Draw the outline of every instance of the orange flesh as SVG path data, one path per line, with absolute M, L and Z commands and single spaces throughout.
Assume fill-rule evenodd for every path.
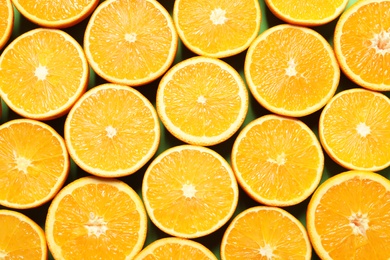
M 6 43 L 11 35 L 13 27 L 13 7 L 8 5 L 9 2 L 10 4 L 10 0 L 0 0 L 0 51 L 2 48 Z

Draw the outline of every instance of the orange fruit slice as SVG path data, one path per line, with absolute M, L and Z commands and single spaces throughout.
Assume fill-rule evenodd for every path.
M 27 32 L 19 36 L 8 45 L 0 57 L 0 94 L 7 105 L 15 112 L 24 117 L 41 120 L 47 120 L 56 118 L 65 115 L 74 103 L 84 92 L 88 84 L 89 72 L 88 64 L 82 48 L 78 42 L 70 35 L 60 30 L 52 29 L 38 28 Z
M 221 246 L 221 260 L 260 259 L 311 259 L 312 248 L 306 230 L 299 220 L 287 211 L 281 208 L 264 206 L 254 206 L 243 211 L 236 216 L 229 225 L 223 236 Z
M 347 169 L 356 170 L 379 171 L 390 166 L 390 104 L 390 99 L 383 94 L 376 92 L 359 88 L 350 89 L 342 91 L 336 95 L 332 99 L 322 111 L 319 121 L 319 134 L 320 140 L 324 149 L 333 160 Z
M 36 207 L 41 205 L 53 198 L 63 185 L 68 176 L 69 168 L 69 158 L 63 138 L 50 126 L 45 123 L 29 119 L 14 119 L 0 125 L 0 205 L 12 208 L 23 209 Z
M 120 180 L 99 178 L 92 176 L 77 179 L 63 188 L 53 200 L 48 210 L 45 226 L 47 241 L 50 250 L 55 259 L 131 259 L 140 252 L 146 239 L 147 229 L 147 216 L 142 202 L 138 194 L 128 185 Z
M 260 31 L 261 15 L 260 5 L 258 0 L 243 0 L 238 3 L 234 3 L 229 0 L 215 0 L 203 1 L 181 0 L 176 0 L 174 4 L 173 13 L 173 18 L 179 37 L 187 48 L 196 54 L 216 58 L 222 58 L 232 56 L 242 52 L 248 48 Z
M 231 163 L 239 184 L 253 199 L 265 205 L 280 206 L 288 206 L 298 204 L 310 196 L 317 187 L 321 179 L 324 166 L 324 155 L 319 141 L 311 129 L 304 123 L 297 119 L 283 117 L 276 115 L 265 115 L 250 122 L 238 135 L 233 145 L 231 157 Z
M 99 0 L 74 0 L 70 1 L 66 0 L 59 0 L 55 1 L 49 0 L 43 0 L 38 2 L 27 0 L 12 0 L 14 5 L 22 15 L 32 22 L 42 27 L 55 28 L 66 28 L 75 25 L 83 20 L 88 16 L 89 16 L 99 3 Z
M 289 0 L 285 1 L 281 0 L 265 0 L 265 2 L 270 11 L 277 17 L 285 22 L 292 24 L 304 26 L 317 26 L 326 24 L 336 19 L 344 10 L 348 4 L 348 0 L 317 1 L 305 0 L 295 1 L 297 0 Z
M 389 91 L 390 89 L 390 26 L 390 12 L 386 11 L 390 9 L 390 0 L 366 0 L 364 1 L 357 1 L 341 15 L 336 25 L 334 35 L 334 48 L 336 56 L 343 71 L 352 81 L 361 86 L 368 89 L 380 91 Z
M 330 178 L 320 185 L 311 198 L 307 211 L 307 226 L 310 239 L 315 250 L 321 259 L 390 259 L 390 251 L 387 250 L 390 239 L 390 228 L 388 220 L 388 214 L 390 211 L 390 181 L 381 175 L 372 172 L 364 171 L 348 171 L 336 175 Z
M 157 260 L 176 259 L 199 260 L 199 259 L 208 260 L 217 260 L 216 256 L 206 247 L 200 243 L 195 241 L 181 238 L 173 237 L 167 237 L 156 240 L 150 244 L 139 253 L 133 260 L 140 260 L 153 259 Z
M 0 225 L 2 228 L 0 235 L 0 257 L 3 259 L 18 259 L 41 260 L 46 260 L 48 256 L 45 234 L 41 227 L 31 219 L 22 213 L 12 210 L 0 209 Z
M 176 54 L 178 42 L 178 37 L 171 17 L 167 10 L 156 0 L 108 0 L 101 3 L 94 12 L 89 21 L 85 32 L 84 41 L 84 48 L 88 59 L 91 66 L 97 74 L 109 82 L 137 86 L 149 83 L 161 76 L 172 64 Z
M 166 150 L 153 160 L 145 172 L 142 187 L 142 195 L 146 209 L 151 220 L 162 231 L 173 236 L 185 238 L 195 238 L 207 235 L 215 231 L 224 225 L 234 213 L 238 202 L 238 187 L 232 169 L 225 159 L 217 153 L 209 148 L 191 145 L 179 145 Z
M 182 61 L 171 68 L 167 72 L 160 81 L 157 91 L 156 102 L 157 111 L 165 127 L 177 138 L 187 143 L 206 146 L 214 145 L 223 142 L 232 136 L 240 127 L 244 121 L 248 110 L 248 93 L 244 82 L 239 73 L 227 63 L 221 60 L 207 57 L 197 56 Z
M 14 15 L 13 6 L 11 0 L 0 0 L 0 50 L 5 46 L 11 36 L 14 24 Z
M 264 107 L 270 111 L 277 114 L 295 117 L 305 116 L 314 113 L 323 107 L 335 93 L 340 79 L 340 69 L 336 59 L 332 48 L 323 36 L 312 29 L 293 25 L 283 24 L 269 28 L 257 37 L 249 48 L 245 59 L 244 70 L 246 80 L 250 90 L 257 101 Z
M 64 135 L 69 153 L 77 165 L 84 170 L 94 175 L 105 177 L 119 177 L 129 175 L 137 171 L 151 159 L 159 146 L 160 136 L 160 127 L 158 117 L 155 109 L 148 99 L 138 91 L 130 87 L 107 83 L 95 87 L 84 94 L 76 103 L 66 118 Z

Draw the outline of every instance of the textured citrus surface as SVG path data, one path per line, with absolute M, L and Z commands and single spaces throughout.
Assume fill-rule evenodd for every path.
M 45 234 L 41 227 L 31 219 L 24 214 L 11 210 L 0 209 L 0 225 L 2 228 L 0 235 L 0 257 L 3 259 L 18 259 L 41 260 L 46 260 L 48 256 Z
M 0 51 L 2 48 L 7 42 L 11 36 L 12 30 L 13 30 L 14 20 L 14 13 L 12 4 L 11 0 L 0 0 Z
M 210 0 L 206 1 L 198 0 L 176 0 L 174 4 L 173 17 L 179 36 L 188 49 L 199 55 L 220 58 L 231 56 L 239 53 L 247 49 L 260 30 L 261 15 L 259 1 L 257 0 L 244 0 L 237 2 L 229 0 Z
M 327 105 L 322 112 L 319 123 L 319 135 L 322 145 L 327 153 L 339 164 L 348 169 L 378 171 L 384 169 L 390 165 L 390 104 L 390 99 L 386 96 L 380 93 L 360 88 L 356 88 L 339 92 Z
M 12 208 L 30 208 L 39 206 L 50 200 L 60 189 L 68 176 L 69 166 L 69 159 L 63 138 L 50 126 L 38 121 L 27 119 L 14 119 L 5 123 L 0 126 L 0 205 Z
M 83 169 L 92 174 L 105 177 L 116 177 L 128 175 L 133 173 L 139 169 L 152 157 L 158 148 L 160 137 L 160 127 L 156 111 L 150 101 L 138 91 L 130 87 L 118 85 L 110 83 L 106 83 L 95 87 L 84 94 L 76 103 L 68 115 L 65 122 L 65 130 L 64 134 L 69 153 L 75 162 Z
M 334 94 L 339 83 L 340 75 L 340 70 L 332 48 L 323 36 L 312 29 L 308 28 L 284 24 L 275 26 L 268 29 L 258 36 L 248 50 L 245 61 L 245 76 L 251 92 L 257 101 L 267 109 L 274 113 L 296 117 L 305 116 L 314 112 L 323 107 L 326 103 Z
M 249 123 L 239 134 L 233 145 L 231 159 L 232 166 L 238 181 L 243 189 L 255 200 L 266 205 L 283 206 L 298 204 L 311 195 L 320 182 L 324 166 L 324 156 L 320 144 L 312 130 L 304 123 L 296 119 L 282 117 L 275 115 L 265 115 Z
M 384 177 L 375 173 L 364 171 L 349 171 L 335 175 L 319 186 L 310 201 L 307 213 L 307 228 L 314 248 L 321 259 L 390 259 L 390 251 L 387 250 L 390 240 L 390 228 L 388 220 L 388 216 L 390 211 L 390 181 Z
M 155 0 L 107 0 L 100 4 L 93 14 L 85 31 L 84 46 L 86 54 L 91 65 L 95 72 L 108 81 L 114 83 L 120 83 L 135 86 L 142 85 L 150 82 L 161 76 L 169 67 L 173 61 L 177 50 L 178 38 L 171 16 L 168 12 L 160 3 Z
M 217 260 L 216 256 L 206 247 L 202 244 L 198 242 L 191 240 L 173 237 L 168 237 L 159 239 L 153 242 L 141 251 L 135 258 L 135 260 L 157 260 L 176 259 L 199 260 Z
M 365 1 L 358 1 L 345 11 L 336 24 L 334 35 L 334 45 L 336 55 L 343 71 L 352 81 L 363 87 L 374 90 L 383 91 L 390 91 L 390 0 L 367 0 Z
M 51 119 L 59 117 L 65 114 L 86 89 L 89 75 L 89 70 L 87 61 L 81 46 L 72 36 L 60 30 L 54 29 L 37 28 L 22 34 L 8 45 L 0 57 L 0 93 L 3 99 L 9 107 L 17 113 L 24 117 L 43 120 Z
M 248 111 L 248 94 L 243 80 L 236 70 L 224 61 L 212 58 L 198 56 L 184 60 L 173 67 L 166 73 L 160 82 L 158 87 L 156 101 L 157 111 L 165 127 L 175 136 L 179 139 L 190 144 L 203 145 L 212 145 L 220 143 L 231 137 L 239 128 L 242 124 Z
M 49 248 L 55 259 L 132 259 L 142 248 L 146 238 L 147 228 L 147 217 L 141 199 L 132 188 L 122 181 L 111 179 L 106 179 L 89 176 L 80 178 L 72 182 L 63 188 L 54 199 L 49 208 L 45 226 L 46 235 Z
M 232 169 L 224 158 L 211 149 L 200 146 L 186 145 L 180 145 L 166 150 L 155 159 L 146 170 L 142 186 L 142 195 L 148 215 L 155 225 L 164 232 L 174 236 L 189 238 L 194 238 L 207 235 L 217 230 L 227 222 L 235 211 L 238 200 L 238 187 Z
M 232 220 L 224 234 L 221 245 L 221 260 L 258 259 L 311 259 L 312 248 L 306 231 L 301 222 L 288 212 L 281 208 L 262 206 L 255 206 L 244 210 Z

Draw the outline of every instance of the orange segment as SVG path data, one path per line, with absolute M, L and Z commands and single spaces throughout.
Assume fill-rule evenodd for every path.
M 287 118 L 275 115 L 265 115 L 249 123 L 239 134 L 233 145 L 231 159 L 232 166 L 238 181 L 242 188 L 254 199 L 263 204 L 275 206 L 288 206 L 297 204 L 301 202 L 311 195 L 318 185 L 322 176 L 324 165 L 324 156 L 319 142 L 312 130 L 305 124 L 297 119 Z
M 288 212 L 280 208 L 263 206 L 256 206 L 243 211 L 232 220 L 224 234 L 221 245 L 221 260 L 228 260 L 257 259 L 289 259 L 293 260 L 297 259 L 311 259 L 312 248 L 306 231 L 301 222 Z
M 0 0 L 0 50 L 5 46 L 11 36 L 14 24 L 14 15 L 13 6 L 11 0 Z
M 390 13 L 390 0 L 366 0 L 364 1 L 358 1 L 343 13 L 337 23 L 334 34 L 334 46 L 336 55 L 343 71 L 352 81 L 361 86 L 372 90 L 383 91 L 390 91 Z
M 84 48 L 88 59 L 92 67 L 96 73 L 106 80 L 113 83 L 119 83 L 134 86 L 142 85 L 150 82 L 161 76 L 171 66 L 176 54 L 178 41 L 178 37 L 171 17 L 167 10 L 156 0 L 108 0 L 101 3 L 94 12 L 90 19 L 85 32 L 84 43 Z
M 87 86 L 89 74 L 88 64 L 82 48 L 76 40 L 70 35 L 60 30 L 54 29 L 37 28 L 27 32 L 21 35 L 9 44 L 0 57 L 0 93 L 3 99 L 12 110 L 24 117 L 29 118 L 43 120 L 47 120 L 59 117 L 68 112 L 70 108 L 74 103 L 84 92 Z
M 318 187 L 310 201 L 307 212 L 307 225 L 309 234 L 314 248 L 318 255 L 323 259 L 390 259 L 390 251 L 387 250 L 390 240 L 390 228 L 388 220 L 388 215 L 390 211 L 390 181 L 384 177 L 375 173 L 364 171 L 348 171 L 336 175 L 330 178 Z
M 0 225 L 2 229 L 0 233 L 0 259 L 18 259 L 41 260 L 46 260 L 48 256 L 45 234 L 41 227 L 31 219 L 25 215 L 16 211 L 10 210 L 0 209 Z
M 186 238 L 195 238 L 207 235 L 222 227 L 232 216 L 236 208 L 238 200 L 238 187 L 232 169 L 224 158 L 211 149 L 200 146 L 186 145 L 180 145 L 166 150 L 161 154 L 150 164 L 145 173 L 142 188 L 142 195 L 149 217 L 157 227 L 166 233 L 174 236 Z
M 118 177 L 128 175 L 135 172 L 147 163 L 150 158 L 154 155 L 158 147 L 160 139 L 160 128 L 157 114 L 153 106 L 148 99 L 138 91 L 130 87 L 107 83 L 93 88 L 83 95 L 73 107 L 66 118 L 64 136 L 70 155 L 77 165 L 86 171 L 97 176 L 108 177 Z
M 187 48 L 197 54 L 217 58 L 221 58 L 235 55 L 242 52 L 247 49 L 259 32 L 260 28 L 261 16 L 260 6 L 258 0 L 242 0 L 238 2 L 227 0 L 210 0 L 206 1 L 198 0 L 176 0 L 174 5 L 173 16 L 176 28 L 181 39 Z
M 147 216 L 140 198 L 136 192 L 124 182 L 113 179 L 104 179 L 90 176 L 80 178 L 64 187 L 53 200 L 48 211 L 45 227 L 48 245 L 51 252 L 55 259 L 132 259 L 142 248 L 146 238 L 147 228 Z
M 256 38 L 248 50 L 245 61 L 244 69 L 245 75 L 250 91 L 258 102 L 267 109 L 274 113 L 288 116 L 299 117 L 308 115 L 322 108 L 334 94 L 339 83 L 340 75 L 340 70 L 332 48 L 323 36 L 312 29 L 298 26 L 284 24 L 269 28 Z
M 220 143 L 231 137 L 241 126 L 247 113 L 248 107 L 248 95 L 246 87 L 240 75 L 235 69 L 225 62 L 217 59 L 198 56 L 180 62 L 170 69 L 164 76 L 160 82 L 157 92 L 156 103 L 157 111 L 164 125 L 174 136 L 183 141 L 191 144 L 202 145 L 212 145 Z
M 69 158 L 63 138 L 50 126 L 44 123 L 38 121 L 27 119 L 15 119 L 4 123 L 0 127 L 0 204 L 7 207 L 23 209 L 36 207 L 41 205 L 52 199 L 62 186 L 68 176 L 69 168 Z
M 323 147 L 332 159 L 347 169 L 358 170 L 378 171 L 387 168 L 390 164 L 390 99 L 383 94 L 376 92 L 358 88 L 343 91 L 334 96 L 321 113 L 319 124 L 319 136 Z

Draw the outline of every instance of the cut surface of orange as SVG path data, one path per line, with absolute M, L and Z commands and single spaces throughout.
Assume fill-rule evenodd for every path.
M 41 227 L 31 219 L 22 213 L 12 210 L 0 209 L 0 225 L 2 230 L 0 233 L 0 255 L 1 259 L 18 259 L 41 260 L 46 260 L 48 256 L 45 234 Z
M 171 68 L 163 77 L 160 82 L 157 90 L 156 103 L 157 111 L 165 127 L 177 138 L 187 143 L 206 146 L 218 144 L 230 138 L 241 126 L 245 119 L 248 109 L 248 92 L 244 82 L 239 73 L 227 63 L 218 59 L 200 56 L 196 56 L 182 61 Z
M 253 199 L 265 205 L 280 206 L 288 206 L 298 204 L 310 196 L 317 187 L 321 179 L 324 166 L 324 155 L 320 143 L 312 130 L 304 123 L 297 119 L 284 117 L 272 114 L 263 116 L 252 121 L 239 133 L 233 145 L 231 157 L 231 163 L 239 184 Z
M 162 231 L 173 236 L 185 238 L 195 238 L 207 235 L 215 231 L 224 225 L 234 213 L 238 202 L 238 187 L 232 169 L 225 159 L 213 150 L 205 147 L 192 145 L 179 145 L 166 150 L 153 160 L 145 172 L 142 188 L 142 195 L 148 215 L 154 224 Z
M 336 19 L 344 10 L 348 4 L 348 0 L 331 0 L 323 1 L 301 0 L 265 0 L 266 5 L 274 15 L 285 22 L 292 24 L 304 26 L 317 26 L 326 24 Z
M 156 240 L 143 249 L 133 260 L 158 260 L 175 259 L 198 260 L 217 260 L 217 257 L 206 247 L 202 244 L 198 242 L 192 240 L 174 237 L 167 237 Z
M 199 55 L 218 58 L 222 58 L 232 56 L 242 52 L 247 49 L 259 32 L 261 20 L 261 14 L 260 5 L 258 0 L 243 0 L 238 2 L 227 0 L 211 0 L 207 1 L 197 0 L 176 0 L 174 4 L 173 15 L 173 19 L 180 38 L 187 48 L 193 52 Z
M 66 0 L 40 0 L 39 2 L 27 0 L 12 0 L 18 11 L 25 17 L 32 22 L 42 27 L 55 28 L 65 28 L 70 27 L 80 22 L 90 15 L 95 8 L 99 4 L 99 0 L 74 0 L 70 1 Z
M 319 122 L 319 136 L 323 147 L 330 157 L 336 162 L 347 169 L 356 170 L 378 171 L 387 168 L 390 164 L 390 99 L 383 94 L 361 88 L 355 88 L 342 91 L 335 95 L 322 111 Z
M 254 206 L 243 211 L 236 216 L 229 225 L 223 236 L 221 244 L 221 260 L 228 260 L 257 259 L 289 259 L 293 260 L 297 259 L 311 259 L 312 249 L 308 235 L 302 223 L 287 211 L 281 208 L 264 206 Z
M 57 118 L 67 113 L 76 100 L 84 93 L 88 83 L 89 75 L 89 67 L 83 50 L 79 43 L 70 35 L 63 31 L 54 29 L 37 28 L 24 33 L 11 42 L 4 50 L 0 58 L 0 93 L 4 101 L 13 111 L 24 117 L 33 119 L 46 120 Z
M 323 36 L 312 29 L 304 27 L 284 24 L 271 27 L 258 36 L 249 48 L 245 60 L 244 69 L 245 77 L 251 92 L 257 101 L 265 108 L 274 113 L 288 116 L 299 117 L 311 114 L 322 108 L 335 93 L 340 79 L 340 69 L 332 48 Z
M 14 15 L 13 6 L 11 0 L 0 0 L 0 50 L 5 46 L 11 36 L 14 24 Z
M 53 198 L 63 185 L 68 175 L 69 169 L 69 158 L 63 138 L 50 126 L 39 121 L 27 119 L 14 119 L 0 125 L 0 205 L 12 208 L 24 209 L 36 207 L 41 205 Z
M 167 10 L 156 0 L 108 0 L 101 3 L 94 12 L 89 21 L 85 32 L 84 41 L 84 48 L 88 59 L 91 66 L 97 74 L 109 82 L 135 86 L 143 85 L 152 82 L 163 74 L 171 65 L 175 57 L 178 46 L 178 37 L 171 17 Z
M 365 171 L 347 171 L 336 175 L 330 178 L 320 185 L 313 195 L 309 203 L 307 214 L 307 226 L 310 239 L 315 250 L 321 259 L 357 259 L 390 259 L 390 253 L 387 249 L 390 241 L 390 229 L 388 217 L 390 210 L 390 181 L 381 175 L 376 173 Z
M 158 147 L 160 139 L 160 127 L 158 117 L 155 109 L 148 99 L 138 91 L 133 88 L 126 86 L 107 83 L 95 87 L 86 92 L 76 103 L 67 116 L 65 123 L 64 137 L 70 155 L 78 166 L 91 174 L 104 177 L 119 177 L 134 173 L 147 163 L 155 153 Z
M 100 178 L 93 176 L 78 178 L 63 188 L 53 200 L 48 210 L 45 226 L 47 240 L 50 251 L 55 259 L 131 259 L 140 252 L 146 239 L 147 229 L 147 216 L 142 202 L 138 194 L 128 185 L 122 181 L 114 179 Z
M 368 89 L 380 91 L 390 91 L 390 4 L 390 0 L 366 0 L 364 1 L 357 1 L 342 14 L 336 25 L 334 35 L 334 48 L 336 56 L 343 71 L 352 81 L 361 86 Z

